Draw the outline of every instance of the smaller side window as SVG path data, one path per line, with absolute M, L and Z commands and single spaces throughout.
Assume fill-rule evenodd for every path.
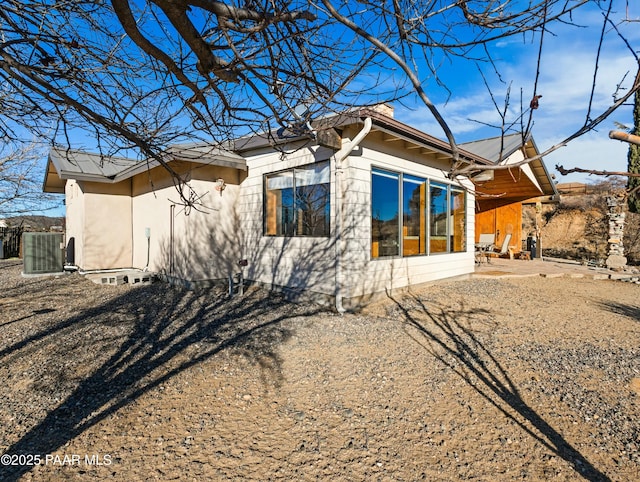
M 328 160 L 311 165 L 287 170 L 265 176 L 264 223 L 264 234 L 271 236 L 309 236 L 324 237 L 329 236 L 330 228 L 330 165 Z

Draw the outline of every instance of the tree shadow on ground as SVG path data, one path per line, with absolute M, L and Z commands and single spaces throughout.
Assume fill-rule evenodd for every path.
M 54 376 L 54 381 L 36 381 L 37 389 L 57 391 L 63 402 L 48 411 L 45 417 L 4 451 L 8 454 L 51 454 L 80 434 L 181 372 L 226 350 L 233 350 L 245 357 L 263 371 L 262 376 L 276 386 L 283 379 L 277 347 L 292 334 L 295 327 L 294 317 L 313 315 L 321 310 L 315 305 L 291 306 L 276 294 L 252 288 L 244 297 L 226 299 L 223 290 L 187 291 L 171 288 L 162 282 L 151 285 L 133 288 L 103 304 L 66 319 L 60 320 L 39 331 L 26 335 L 0 351 L 0 363 L 9 365 L 18 359 L 37 352 L 44 355 L 47 373 Z M 0 481 L 16 481 L 30 470 L 30 466 L 6 466 L 0 466 Z M 79 370 L 88 365 L 87 374 L 74 378 L 69 376 L 71 364 Z
M 640 306 L 635 306 L 627 304 L 612 302 L 608 301 L 606 302 L 601 302 L 600 305 L 601 308 L 612 313 L 622 315 L 630 318 L 636 321 L 640 320 Z
M 429 305 L 417 295 L 411 294 L 398 299 L 386 294 L 395 304 L 401 316 L 401 321 L 414 330 L 406 330 L 409 335 L 439 361 L 459 376 L 475 391 L 521 429 L 551 451 L 571 464 L 574 470 L 584 478 L 593 481 L 609 481 L 610 479 L 595 467 L 555 429 L 524 401 L 517 387 L 499 361 L 482 342 L 479 329 L 479 317 L 490 313 L 484 310 L 468 309 L 462 305 L 457 310 L 449 307 Z

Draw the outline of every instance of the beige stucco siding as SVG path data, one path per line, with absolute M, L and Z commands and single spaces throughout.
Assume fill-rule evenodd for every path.
M 127 181 L 119 184 L 107 184 L 88 182 L 78 183 L 83 192 L 84 208 L 82 225 L 82 250 L 80 267 L 85 270 L 128 268 L 132 265 L 131 249 L 132 245 L 132 209 L 130 193 L 130 183 Z
M 242 232 L 237 215 L 237 200 L 242 172 L 229 168 L 186 163 L 171 163 L 179 174 L 190 180 L 184 190 L 185 196 L 195 195 L 199 201 L 199 207 L 186 208 L 166 169 L 160 168 L 135 176 L 133 180 L 133 263 L 136 268 L 145 268 L 171 276 L 194 281 L 227 278 L 229 274 L 237 271 L 237 262 L 242 255 Z M 215 190 L 216 179 L 224 179 L 226 188 L 221 193 Z
M 67 252 L 66 261 L 77 266 L 83 266 L 84 262 L 83 242 L 84 236 L 84 194 L 80 186 L 74 179 L 65 182 L 66 228 L 66 238 Z

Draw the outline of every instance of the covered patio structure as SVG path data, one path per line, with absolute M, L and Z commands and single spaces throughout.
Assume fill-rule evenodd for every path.
M 511 235 L 509 246 L 513 247 L 512 252 L 518 253 L 529 248 L 525 241 L 529 235 L 538 242 L 539 231 L 531 233 L 522 233 L 522 202 L 536 198 L 538 202 L 556 200 L 558 196 L 554 181 L 548 172 L 542 159 L 538 158 L 519 167 L 508 167 L 528 158 L 538 156 L 539 152 L 532 137 L 525 138 L 518 132 L 509 136 L 492 138 L 468 143 L 460 145 L 465 149 L 506 168 L 497 170 L 487 170 L 472 178 L 476 188 L 475 227 L 475 241 L 479 241 L 480 233 L 495 233 L 495 246 L 500 248 L 507 235 Z M 536 226 L 540 225 L 540 209 L 536 209 Z M 540 256 L 539 248 L 535 255 Z

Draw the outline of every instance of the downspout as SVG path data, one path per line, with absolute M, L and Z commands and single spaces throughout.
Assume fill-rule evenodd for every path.
M 130 224 L 131 228 L 130 245 L 131 258 L 130 259 L 130 266 L 134 267 L 134 263 L 135 255 L 134 256 L 135 249 L 135 238 L 134 231 L 135 227 L 134 216 L 134 208 L 133 185 L 133 181 L 132 177 L 129 181 L 129 192 L 130 214 Z
M 173 276 L 174 272 L 174 227 L 175 209 L 176 205 L 171 203 L 170 208 L 170 222 L 169 245 L 169 276 Z
M 344 290 L 342 269 L 344 248 L 344 239 L 343 235 L 344 223 L 343 188 L 343 172 L 342 163 L 346 158 L 370 132 L 372 125 L 372 121 L 370 117 L 364 119 L 364 127 L 352 140 L 333 155 L 335 168 L 335 189 L 336 193 L 335 214 L 335 242 L 336 246 L 335 265 L 335 307 L 338 312 L 342 314 L 346 311 L 343 305 Z

